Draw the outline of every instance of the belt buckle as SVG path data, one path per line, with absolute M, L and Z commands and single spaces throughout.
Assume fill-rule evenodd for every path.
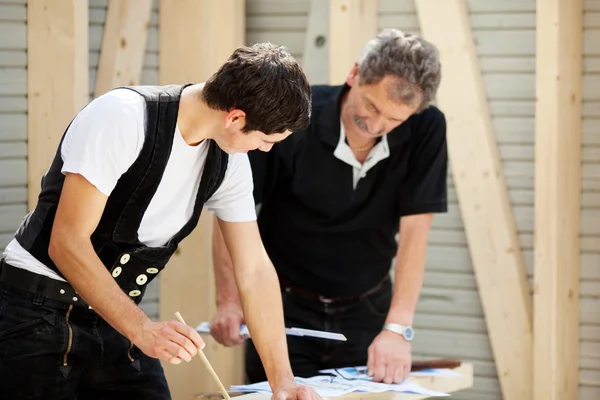
M 333 302 L 333 299 L 331 299 L 321 295 L 319 295 L 318 298 L 320 302 L 325 304 L 329 304 Z

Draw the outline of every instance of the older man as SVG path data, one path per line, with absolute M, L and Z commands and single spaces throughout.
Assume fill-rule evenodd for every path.
M 259 226 L 264 245 L 278 273 L 283 293 L 286 326 L 341 332 L 347 336 L 348 342 L 288 337 L 288 347 L 294 373 L 298 376 L 312 376 L 323 368 L 364 365 L 376 381 L 399 382 L 408 376 L 411 364 L 412 323 L 423 280 L 428 239 L 433 213 L 445 212 L 447 208 L 446 189 L 447 159 L 445 118 L 441 111 L 431 105 L 440 81 L 440 64 L 436 48 L 422 39 L 396 30 L 386 30 L 367 44 L 360 59 L 351 69 L 343 86 L 313 86 L 313 117 L 309 127 L 274 147 L 270 153 L 251 152 L 255 202 L 260 205 Z M 212 322 L 212 334 L 221 344 L 232 345 L 243 342 L 238 326 L 244 322 L 228 253 L 217 226 L 214 245 L 218 311 Z M 249 341 L 246 353 L 246 370 L 250 382 L 266 379 L 255 347 Z M 395 279 L 392 285 L 389 272 L 395 257 Z

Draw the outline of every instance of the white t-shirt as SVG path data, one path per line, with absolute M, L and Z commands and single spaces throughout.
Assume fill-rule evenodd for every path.
M 145 103 L 143 97 L 129 89 L 115 89 L 95 99 L 75 117 L 65 136 L 61 150 L 63 163 L 62 172 L 79 173 L 108 197 L 115 187 L 119 178 L 129 168 L 139 155 L 145 139 Z M 159 246 L 164 244 L 183 227 L 191 217 L 208 150 L 208 142 L 204 141 L 200 145 L 190 146 L 185 142 L 180 132 L 176 129 L 171 153 L 161 181 L 142 219 L 138 232 L 139 240 L 149 246 Z M 237 153 L 229 156 L 228 167 L 222 184 L 204 206 L 223 220 L 231 222 L 254 221 L 256 217 L 251 167 L 247 154 Z M 60 276 L 36 259 L 13 239 L 5 249 L 4 255 L 8 264 L 57 279 L 63 280 Z

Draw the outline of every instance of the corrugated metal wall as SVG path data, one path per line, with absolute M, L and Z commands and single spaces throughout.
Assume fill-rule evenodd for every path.
M 26 96 L 27 92 L 26 67 L 26 9 L 25 0 L 0 1 L 0 181 L 0 254 L 12 238 L 22 218 L 27 211 L 27 120 L 26 116 L 27 108 Z
M 584 0 L 584 46 L 583 107 L 582 190 L 581 263 L 581 299 L 580 316 L 581 320 L 580 335 L 580 400 L 595 400 L 600 398 L 600 1 Z

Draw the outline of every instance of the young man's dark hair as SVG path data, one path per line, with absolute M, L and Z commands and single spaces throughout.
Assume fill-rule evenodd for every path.
M 241 47 L 235 50 L 230 57 L 206 83 L 202 93 L 207 104 L 211 108 L 224 111 L 234 108 L 242 110 L 246 113 L 246 125 L 243 132 L 258 130 L 266 134 L 279 133 L 289 130 L 293 132 L 305 129 L 309 125 L 311 109 L 311 90 L 308 80 L 298 63 L 291 55 L 285 47 L 269 43 L 261 43 L 248 47 Z

